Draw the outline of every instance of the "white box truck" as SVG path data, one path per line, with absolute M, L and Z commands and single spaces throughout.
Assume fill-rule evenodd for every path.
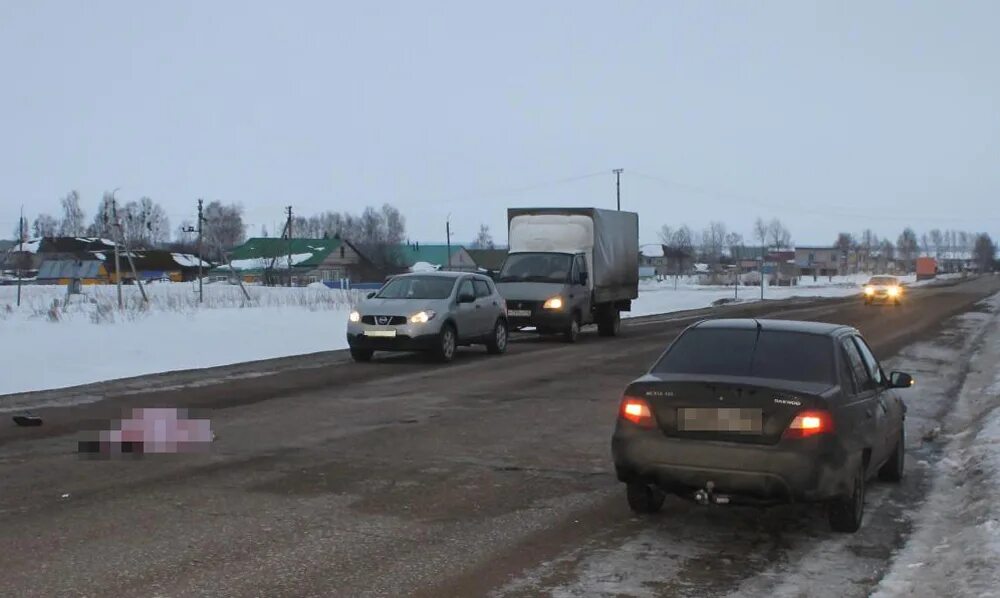
M 507 302 L 509 326 L 513 329 L 533 328 L 541 334 L 558 334 L 570 342 L 575 342 L 582 326 L 597 324 L 601 336 L 616 336 L 620 328 L 620 312 L 631 310 L 631 301 L 638 297 L 638 217 L 637 213 L 591 208 L 519 208 L 508 210 L 509 254 L 495 279 L 499 290 Z

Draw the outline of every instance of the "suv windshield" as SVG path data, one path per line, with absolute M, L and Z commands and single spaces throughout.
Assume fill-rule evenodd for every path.
M 389 299 L 444 299 L 450 296 L 455 284 L 455 279 L 437 276 L 407 276 L 393 279 L 384 286 L 377 295 L 378 298 Z
M 564 283 L 568 281 L 572 267 L 573 256 L 568 254 L 554 253 L 521 253 L 510 255 L 505 262 L 498 278 L 497 282 L 539 282 Z
M 758 337 L 757 329 L 694 329 L 682 335 L 653 369 L 653 373 L 714 375 L 763 378 L 822 383 L 833 383 L 834 377 L 833 344 L 827 336 L 785 331 L 761 331 Z
M 883 277 L 872 277 L 867 284 L 872 285 L 894 286 L 898 284 L 897 278 L 891 277 L 881 276 Z

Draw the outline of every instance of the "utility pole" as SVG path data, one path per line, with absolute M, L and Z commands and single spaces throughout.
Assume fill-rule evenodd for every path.
M 24 221 L 23 204 L 21 208 L 18 227 L 18 231 L 19 251 L 17 269 L 18 282 L 17 291 L 17 305 L 19 308 L 21 304 L 22 284 L 22 269 L 24 257 L 24 230 L 25 226 Z
M 119 188 L 116 188 L 112 193 L 112 226 L 116 232 L 114 242 L 114 249 L 115 271 L 117 291 L 117 299 L 119 311 L 123 309 L 123 303 L 121 283 L 120 254 L 119 256 L 120 222 L 118 221 L 115 194 Z
M 203 303 L 203 223 L 207 221 L 203 214 L 203 200 L 198 198 L 198 224 L 197 228 L 190 226 L 181 229 L 181 232 L 189 233 L 193 233 L 197 232 L 198 236 L 197 241 L 198 273 L 198 281 L 199 303 Z M 232 273 L 232 269 L 230 266 L 230 273 Z
M 292 283 L 292 246 L 293 232 L 292 228 L 293 224 L 293 211 L 292 206 L 286 206 L 287 216 L 287 224 L 286 224 L 288 236 L 288 286 L 291 287 Z
M 133 274 L 133 279 L 138 286 L 143 299 L 144 304 L 148 304 L 149 300 L 134 263 L 132 252 L 129 241 L 128 242 L 129 237 L 127 225 L 123 235 L 125 246 L 126 256 Z
M 616 176 L 616 185 L 617 207 L 618 211 L 622 210 L 621 209 L 620 184 L 620 176 L 623 171 L 622 167 L 613 170 Z
M 447 249 L 447 265 L 446 270 L 451 271 L 451 264 L 452 260 L 451 255 L 451 244 L 450 221 L 450 213 L 446 221 L 446 227 Z

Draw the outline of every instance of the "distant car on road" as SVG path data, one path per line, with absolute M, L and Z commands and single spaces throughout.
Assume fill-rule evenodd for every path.
M 897 371 L 887 377 L 866 342 L 855 329 L 844 326 L 807 322 L 741 319 L 703 321 L 682 332 L 647 374 L 629 385 L 622 400 L 611 446 L 618 479 L 627 485 L 628 505 L 638 513 L 658 512 L 668 492 L 706 504 L 828 502 L 829 523 L 835 531 L 854 532 L 861 526 L 867 480 L 876 475 L 886 481 L 899 481 L 903 475 L 905 406 L 894 389 L 911 387 L 912 377 Z
M 369 362 L 375 351 L 429 351 L 440 360 L 447 362 L 454 358 L 457 346 L 483 343 L 491 354 L 501 354 L 507 351 L 508 329 L 505 303 L 488 277 L 476 274 L 448 272 L 425 272 L 392 277 L 379 291 L 371 293 L 350 315 L 347 336 L 351 354 L 356 361 Z
M 865 304 L 870 305 L 877 302 L 899 305 L 901 302 L 903 294 L 903 288 L 898 278 L 891 276 L 873 276 L 866 284 L 863 289 Z

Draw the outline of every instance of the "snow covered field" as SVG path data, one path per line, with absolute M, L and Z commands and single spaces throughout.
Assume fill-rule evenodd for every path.
M 152 305 L 147 311 L 134 309 L 140 302 L 138 287 L 124 287 L 129 309 L 118 313 L 115 286 L 86 287 L 83 297 L 75 297 L 63 308 L 64 287 L 25 286 L 22 308 L 15 308 L 16 288 L 0 286 L 0 357 L 4 366 L 0 374 L 0 394 L 49 389 L 159 372 L 225 365 L 247 361 L 330 350 L 343 347 L 348 313 L 359 294 L 329 289 L 248 287 L 253 302 L 247 304 L 239 287 L 226 284 L 205 285 L 205 304 L 199 309 L 194 283 L 156 284 L 147 287 Z M 53 300 L 60 308 L 52 310 Z
M 0 394 L 50 389 L 159 372 L 207 367 L 346 348 L 345 331 L 347 314 L 362 294 L 322 288 L 282 288 L 248 287 L 252 300 L 247 302 L 239 287 L 226 284 L 205 284 L 205 303 L 199 307 L 196 283 L 163 283 L 147 285 L 151 307 L 142 310 L 138 287 L 123 287 L 127 310 L 118 312 L 115 286 L 84 287 L 84 295 L 75 297 L 64 307 L 65 287 L 53 286 L 24 286 L 21 308 L 15 308 L 16 287 L 0 286 L 0 336 L 4 341 L 0 353 L 4 366 L 0 376 Z M 675 290 L 673 280 L 642 283 L 630 317 L 709 307 L 717 300 L 734 296 L 732 287 L 697 286 L 693 280 L 681 280 Z M 857 295 L 866 275 L 813 281 L 806 279 L 797 287 L 767 287 L 766 299 L 782 299 L 795 296 L 834 297 Z M 740 287 L 740 300 L 759 300 L 759 288 Z

